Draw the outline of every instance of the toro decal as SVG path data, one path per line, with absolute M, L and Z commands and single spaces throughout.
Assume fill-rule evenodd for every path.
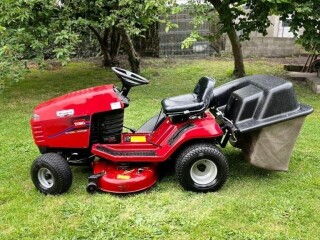
M 76 119 L 74 120 L 73 121 L 73 125 L 75 129 L 86 128 L 86 120 L 84 119 Z M 90 123 L 89 121 L 88 124 Z
M 85 117 L 72 118 L 70 124 L 71 126 L 60 132 L 47 137 L 51 139 L 59 136 L 65 134 L 70 134 L 84 132 L 88 131 L 88 130 L 90 126 L 90 118 L 89 116 L 85 116 Z

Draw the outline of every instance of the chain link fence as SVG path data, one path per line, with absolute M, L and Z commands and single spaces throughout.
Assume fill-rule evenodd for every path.
M 143 37 L 137 38 L 134 40 L 136 49 L 140 54 L 142 56 L 160 57 L 187 56 L 205 56 L 216 54 L 220 55 L 220 52 L 225 49 L 225 39 L 217 34 L 217 25 L 209 21 L 205 21 L 198 31 L 204 38 L 203 40 L 195 42 L 191 47 L 182 49 L 180 44 L 188 37 L 189 37 L 193 29 L 192 21 L 194 17 L 190 15 L 187 9 L 177 14 L 173 14 L 169 16 L 171 22 L 178 25 L 178 28 L 172 28 L 166 33 L 166 25 L 162 23 L 152 25 L 147 31 Z
M 178 25 L 178 28 L 173 28 L 166 32 L 165 29 L 166 28 L 165 24 L 159 24 L 159 56 L 179 56 L 202 55 L 207 55 L 220 54 L 220 52 L 224 47 L 224 41 L 220 41 L 223 39 L 217 39 L 213 41 L 208 40 L 214 38 L 214 33 L 216 30 L 216 26 L 214 23 L 207 21 L 200 27 L 198 32 L 204 37 L 204 39 L 196 42 L 188 48 L 181 49 L 181 42 L 189 36 L 193 29 L 192 21 L 194 17 L 190 15 L 187 9 L 177 14 L 170 15 L 170 21 Z

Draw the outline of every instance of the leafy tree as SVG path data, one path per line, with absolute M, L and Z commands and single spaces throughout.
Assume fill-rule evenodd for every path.
M 295 1 L 282 0 L 276 7 L 276 12 L 281 16 L 281 20 L 285 21 L 288 18 L 292 19 L 288 23 L 292 31 L 297 38 L 297 42 L 301 44 L 307 51 L 313 51 L 320 52 L 320 7 L 319 2 L 315 1 L 307 0 L 299 1 L 295 0 Z M 301 29 L 303 29 L 302 35 L 299 34 Z
M 21 75 L 21 66 L 23 66 L 23 60 L 32 59 L 41 63 L 47 53 L 52 51 L 57 59 L 64 64 L 69 61 L 79 40 L 79 34 L 83 31 L 92 31 L 99 41 L 104 58 L 104 65 L 109 66 L 117 63 L 117 57 L 121 43 L 127 54 L 133 71 L 138 73 L 140 70 L 140 59 L 134 48 L 131 36 L 137 36 L 147 29 L 150 24 L 159 21 L 160 16 L 166 16 L 172 9 L 174 0 L 93 0 L 89 1 L 75 0 L 1 0 L 0 5 L 1 12 L 0 19 L 0 81 L 4 81 Z
M 5 80 L 12 79 L 16 81 L 23 75 L 24 71 L 20 71 L 24 65 L 23 60 L 30 58 L 37 60 L 43 58 L 45 50 L 49 45 L 56 45 L 56 49 L 58 56 L 62 59 L 63 52 L 60 52 L 60 46 L 63 45 L 67 51 L 73 50 L 68 40 L 74 41 L 73 36 L 70 32 L 67 38 L 61 37 L 65 34 L 64 28 L 59 27 L 58 8 L 55 4 L 51 4 L 51 1 L 47 1 L 45 4 L 40 1 L 20 1 L 4 0 L 0 2 L 0 7 L 2 11 L 0 17 L 0 24 L 1 28 L 0 35 L 0 76 L 1 86 L 4 86 Z M 58 19 L 55 21 L 51 21 L 51 19 Z
M 75 18 L 77 25 L 91 30 L 96 36 L 99 42 L 104 58 L 104 66 L 110 66 L 115 64 L 118 62 L 117 58 L 121 44 L 126 51 L 133 71 L 138 73 L 140 71 L 139 66 L 139 57 L 134 48 L 131 36 L 137 36 L 147 30 L 148 27 L 152 24 L 159 21 L 161 16 L 169 14 L 175 1 L 171 0 L 142 0 L 138 1 L 128 0 L 100 0 L 92 1 L 88 4 L 87 2 L 80 0 L 72 0 L 65 4 L 64 8 L 69 14 L 71 18 Z
M 266 0 L 265 1 L 245 0 L 208 0 L 204 1 L 194 0 L 189 0 L 187 4 L 196 9 L 195 24 L 195 31 L 193 31 L 190 37 L 184 43 L 189 43 L 197 40 L 200 36 L 196 32 L 198 26 L 206 19 L 212 20 L 216 14 L 220 20 L 216 22 L 220 27 L 220 34 L 226 33 L 228 35 L 232 48 L 234 59 L 234 70 L 233 74 L 238 77 L 241 77 L 245 75 L 245 71 L 241 46 L 241 40 L 246 40 L 250 39 L 250 32 L 256 31 L 264 35 L 268 34 L 266 30 L 271 24 L 268 17 L 273 10 L 274 3 Z
M 267 30 L 271 23 L 267 16 L 274 15 L 278 15 L 284 22 L 289 16 L 292 20 L 288 23 L 299 42 L 307 51 L 316 51 L 320 52 L 320 6 L 317 1 L 309 0 L 298 1 L 284 0 L 207 0 L 203 1 L 197 0 L 189 0 L 187 4 L 196 9 L 195 14 L 194 26 L 195 28 L 190 37 L 183 42 L 183 46 L 187 46 L 198 40 L 201 36 L 197 31 L 197 29 L 205 19 L 211 20 L 213 15 L 217 14 L 219 18 L 220 29 L 220 33 L 226 33 L 229 37 L 232 48 L 234 59 L 234 75 L 240 77 L 245 76 L 245 70 L 243 62 L 243 57 L 241 47 L 241 40 L 250 40 L 250 33 L 256 31 L 266 36 Z M 299 29 L 304 29 L 303 34 L 299 36 Z

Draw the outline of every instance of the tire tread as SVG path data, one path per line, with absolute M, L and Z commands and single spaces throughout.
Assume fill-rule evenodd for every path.
M 183 188 L 187 190 L 191 190 L 197 192 L 203 192 L 216 191 L 220 189 L 225 183 L 228 177 L 229 173 L 229 168 L 227 159 L 215 145 L 208 143 L 198 143 L 185 148 L 180 154 L 177 159 L 175 169 L 176 169 L 176 173 L 178 180 Z M 201 189 L 190 186 L 190 185 L 187 180 L 185 174 L 186 168 L 191 160 L 192 159 L 200 154 L 205 152 L 211 154 L 217 157 L 221 161 L 224 166 L 225 170 L 224 176 L 217 186 L 214 187 L 214 189 Z
M 72 178 L 73 178 L 71 169 L 67 162 L 61 155 L 54 153 L 46 153 L 37 158 L 33 163 L 31 169 L 31 174 L 33 182 L 39 191 L 46 194 L 46 193 L 53 194 L 61 194 L 67 191 L 70 187 L 72 183 Z M 34 169 L 38 166 L 44 165 L 42 164 L 50 166 L 58 176 L 59 179 L 56 179 L 58 185 L 54 191 L 49 191 L 54 189 L 48 189 L 48 191 L 46 191 L 42 189 L 37 186 L 37 176 L 33 176 Z

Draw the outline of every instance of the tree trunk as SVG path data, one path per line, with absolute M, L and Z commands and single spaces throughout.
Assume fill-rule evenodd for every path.
M 110 55 L 109 51 L 105 46 L 101 46 L 101 50 L 103 55 L 103 67 L 109 67 L 113 66 L 113 61 Z
M 119 64 L 119 62 L 118 57 L 122 40 L 121 36 L 116 27 L 113 27 L 111 37 L 111 43 L 110 52 L 112 64 L 115 65 Z
M 123 46 L 125 49 L 128 55 L 128 60 L 130 64 L 131 68 L 131 71 L 135 73 L 140 74 L 140 58 L 137 52 L 136 52 L 132 41 L 131 38 L 128 33 L 125 29 L 120 29 L 120 31 L 122 38 Z
M 239 38 L 234 27 L 232 26 L 233 27 L 229 29 L 227 33 L 232 47 L 232 50 L 234 58 L 234 68 L 233 75 L 237 77 L 241 77 L 245 76 L 245 70 L 243 60 L 243 58 L 241 46 L 239 39 Z
M 110 52 L 108 44 L 108 40 L 110 33 L 109 29 L 106 29 L 105 28 L 103 38 L 98 31 L 98 30 L 91 26 L 89 26 L 89 28 L 95 35 L 100 45 L 101 51 L 103 55 L 103 66 L 105 67 L 109 67 L 113 65 L 112 59 L 110 55 Z
M 227 34 L 229 38 L 232 48 L 232 50 L 234 58 L 234 69 L 233 74 L 237 77 L 242 77 L 245 75 L 245 71 L 241 46 L 240 41 L 234 26 L 233 21 L 236 19 L 232 19 L 232 14 L 227 6 L 222 6 L 222 2 L 219 0 L 208 0 L 214 7 L 216 11 L 217 11 L 219 15 L 219 18 L 221 22 L 227 30 Z M 220 16 L 231 16 L 227 18 L 226 17 L 222 18 Z
M 155 57 L 159 57 L 159 52 L 160 52 L 159 48 L 160 44 L 159 35 L 159 23 L 154 23 L 150 25 L 148 30 L 146 32 L 144 40 L 145 40 L 145 46 L 144 52 L 145 50 L 145 55 Z

